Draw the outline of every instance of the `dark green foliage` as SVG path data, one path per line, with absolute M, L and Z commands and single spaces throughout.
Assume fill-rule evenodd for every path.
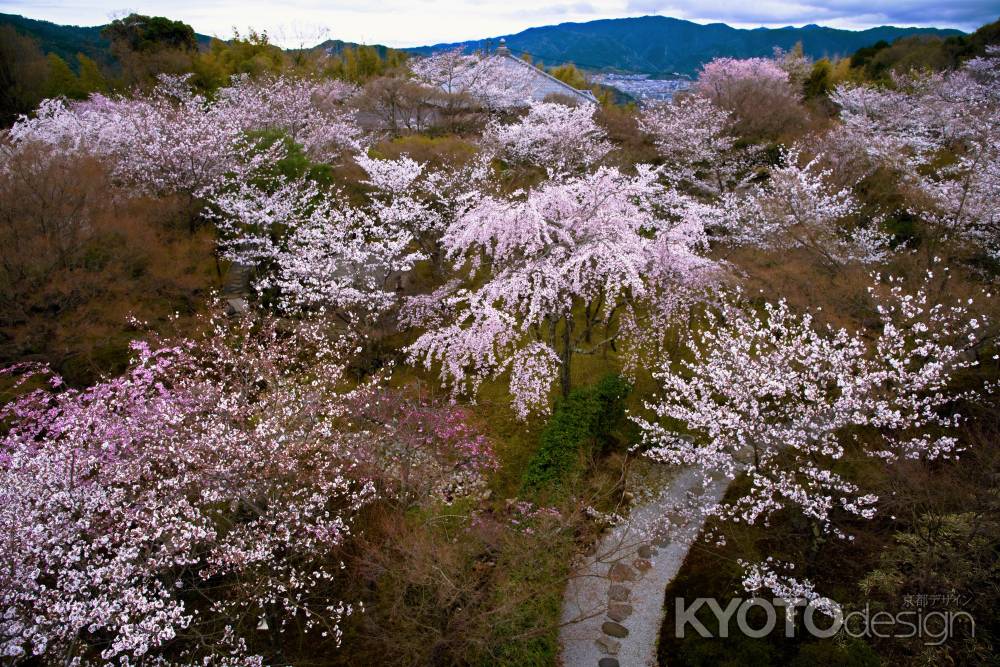
M 101 33 L 110 26 L 73 26 L 56 24 L 46 21 L 36 20 L 17 15 L 0 13 L 0 25 L 13 27 L 18 33 L 32 38 L 37 41 L 43 53 L 55 53 L 72 66 L 77 53 L 81 53 L 103 66 L 112 65 L 117 61 L 111 49 L 111 39 Z M 200 34 L 194 34 L 197 46 L 206 47 L 210 43 L 211 37 Z M 171 23 L 185 24 L 162 19 Z M 165 36 L 161 33 L 154 32 L 152 36 L 158 34 Z
M 41 85 L 45 83 L 48 64 L 41 51 L 36 40 L 20 33 L 11 25 L 0 25 L 0 127 L 10 126 L 20 114 L 30 113 L 41 99 L 42 94 Z
M 180 21 L 175 21 L 162 17 L 151 17 L 133 13 L 124 18 L 117 19 L 102 29 L 101 35 L 113 43 L 133 51 L 146 52 L 167 49 L 196 50 L 198 44 L 192 27 Z
M 833 89 L 833 82 L 832 78 L 833 70 L 832 66 L 829 60 L 825 58 L 815 62 L 809 75 L 806 79 L 803 85 L 803 92 L 806 99 L 814 99 L 824 97 Z
M 819 640 L 814 642 L 806 643 L 801 646 L 796 657 L 790 663 L 791 667 L 816 667 L 820 665 L 827 667 L 878 667 L 882 662 L 868 644 L 858 640 L 843 642 L 828 640 Z
M 266 130 L 248 134 L 251 140 L 260 140 L 257 146 L 257 151 L 266 151 L 279 142 L 283 143 L 282 158 L 273 163 L 273 165 L 262 170 L 259 180 L 262 186 L 276 176 L 289 180 L 304 178 L 328 187 L 332 182 L 332 168 L 329 164 L 312 162 L 305 153 L 302 145 L 294 141 L 286 134 L 279 130 Z
M 557 404 L 551 418 L 540 436 L 541 445 L 529 463 L 523 479 L 523 488 L 527 491 L 551 490 L 560 487 L 579 471 L 581 455 L 592 452 L 595 446 L 609 443 L 613 431 L 624 415 L 624 401 L 630 390 L 628 383 L 618 375 L 608 375 L 593 386 L 575 389 L 568 396 Z
M 82 53 L 102 64 L 110 64 L 112 60 L 109 40 L 101 36 L 101 27 L 64 26 L 45 21 L 40 21 L 9 14 L 0 14 L 0 24 L 11 26 L 20 34 L 30 37 L 37 41 L 43 53 L 55 53 L 68 62 L 72 62 L 76 53 Z
M 874 44 L 857 50 L 851 57 L 851 67 L 856 68 L 865 66 L 880 51 L 889 47 L 889 43 L 884 40 L 880 40 Z

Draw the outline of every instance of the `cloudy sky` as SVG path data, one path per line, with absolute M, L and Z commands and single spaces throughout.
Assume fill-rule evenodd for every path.
M 893 2 L 871 0 L 575 0 L 539 4 L 538 0 L 276 0 L 147 0 L 0 0 L 0 11 L 67 24 L 96 25 L 132 11 L 184 20 L 201 33 L 228 37 L 234 29 L 265 29 L 284 46 L 310 45 L 328 36 L 355 42 L 408 46 L 481 38 L 517 32 L 529 27 L 563 22 L 658 14 L 704 23 L 723 22 L 739 27 L 802 25 L 810 23 L 855 29 L 884 25 L 953 27 L 969 30 L 1000 17 L 997 0 L 900 0 Z

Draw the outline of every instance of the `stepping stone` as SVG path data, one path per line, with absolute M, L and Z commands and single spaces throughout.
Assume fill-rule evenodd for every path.
M 612 584 L 609 589 L 608 596 L 611 601 L 624 602 L 629 599 L 630 589 L 621 584 Z
M 637 577 L 636 572 L 626 564 L 621 562 L 617 562 L 610 567 L 608 575 L 611 580 L 616 582 L 627 581 L 634 581 Z
M 617 622 L 625 621 L 633 612 L 633 608 L 630 604 L 614 603 L 609 605 L 607 613 L 608 617 Z
M 601 658 L 598 663 L 598 667 L 620 667 L 620 664 L 618 660 L 613 658 Z
M 658 547 L 664 547 L 669 546 L 670 542 L 669 538 L 665 536 L 661 536 L 654 540 L 654 544 Z
M 650 560 L 639 558 L 641 559 L 637 559 L 633 562 L 633 566 L 640 571 L 644 572 L 648 570 L 653 566 Z
M 619 639 L 627 637 L 629 633 L 628 629 L 619 623 L 615 622 L 607 621 L 602 624 L 601 628 L 604 633 L 613 637 L 619 638 Z
M 651 558 L 653 554 L 651 546 L 646 544 L 639 546 L 637 553 L 640 558 L 647 559 Z
M 230 298 L 226 300 L 226 311 L 229 316 L 245 315 L 249 310 L 249 306 L 247 302 L 244 298 Z
M 621 642 L 618 641 L 609 637 L 602 637 L 595 640 L 602 653 L 609 655 L 618 655 L 621 647 Z

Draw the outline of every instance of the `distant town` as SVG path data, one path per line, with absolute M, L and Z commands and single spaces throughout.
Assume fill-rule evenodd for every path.
M 689 78 L 669 79 L 655 79 L 643 74 L 622 74 L 610 73 L 594 75 L 592 79 L 595 83 L 614 88 L 633 97 L 639 101 L 669 101 L 679 91 L 687 90 L 693 83 Z

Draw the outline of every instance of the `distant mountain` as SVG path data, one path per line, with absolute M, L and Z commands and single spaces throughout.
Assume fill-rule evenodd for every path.
M 677 73 L 693 75 L 702 64 L 716 57 L 739 57 L 770 56 L 775 45 L 788 50 L 801 41 L 806 54 L 814 58 L 850 55 L 858 49 L 883 40 L 888 42 L 916 34 L 928 34 L 942 37 L 964 34 L 954 29 L 878 27 L 862 31 L 853 31 L 810 25 L 802 27 L 739 29 L 720 23 L 704 25 L 662 16 L 646 16 L 637 18 L 611 19 L 531 28 L 513 35 L 504 35 L 508 47 L 516 54 L 530 54 L 533 59 L 552 65 L 572 62 L 585 69 L 628 72 L 667 76 Z M 405 49 L 410 52 L 423 55 L 446 48 L 464 47 L 468 51 L 496 47 L 499 37 L 488 40 L 460 42 Z
M 810 25 L 801 27 L 738 29 L 719 23 L 706 25 L 660 16 L 647 16 L 637 18 L 611 19 L 532 28 L 516 34 L 504 36 L 510 49 L 517 54 L 526 53 L 550 66 L 571 62 L 585 69 L 669 76 L 677 73 L 691 75 L 705 62 L 719 56 L 746 57 L 770 55 L 774 46 L 788 49 L 801 40 L 806 53 L 815 58 L 848 54 L 882 40 L 889 42 L 915 34 L 946 36 L 964 34 L 952 29 L 878 27 L 862 31 L 850 31 Z M 100 36 L 104 26 L 85 27 L 61 25 L 0 12 L 0 25 L 10 24 L 19 32 L 35 38 L 45 53 L 56 53 L 73 66 L 76 53 L 81 52 L 100 63 L 109 64 L 114 61 L 108 41 Z M 460 46 L 470 51 L 495 47 L 500 36 L 489 40 L 468 41 L 404 49 L 410 53 L 423 54 Z M 335 39 L 318 45 L 335 54 L 354 44 Z M 196 34 L 199 44 L 207 46 L 212 37 Z M 386 47 L 376 44 L 379 54 L 384 55 Z
M 75 54 L 81 53 L 102 64 L 109 64 L 115 61 L 110 49 L 110 42 L 102 37 L 100 33 L 107 26 L 73 26 L 56 24 L 46 21 L 32 19 L 17 15 L 0 13 L 0 25 L 12 25 L 18 33 L 30 36 L 37 40 L 43 53 L 56 53 L 72 66 L 75 64 Z M 196 33 L 196 38 L 200 46 L 207 46 L 213 38 Z

